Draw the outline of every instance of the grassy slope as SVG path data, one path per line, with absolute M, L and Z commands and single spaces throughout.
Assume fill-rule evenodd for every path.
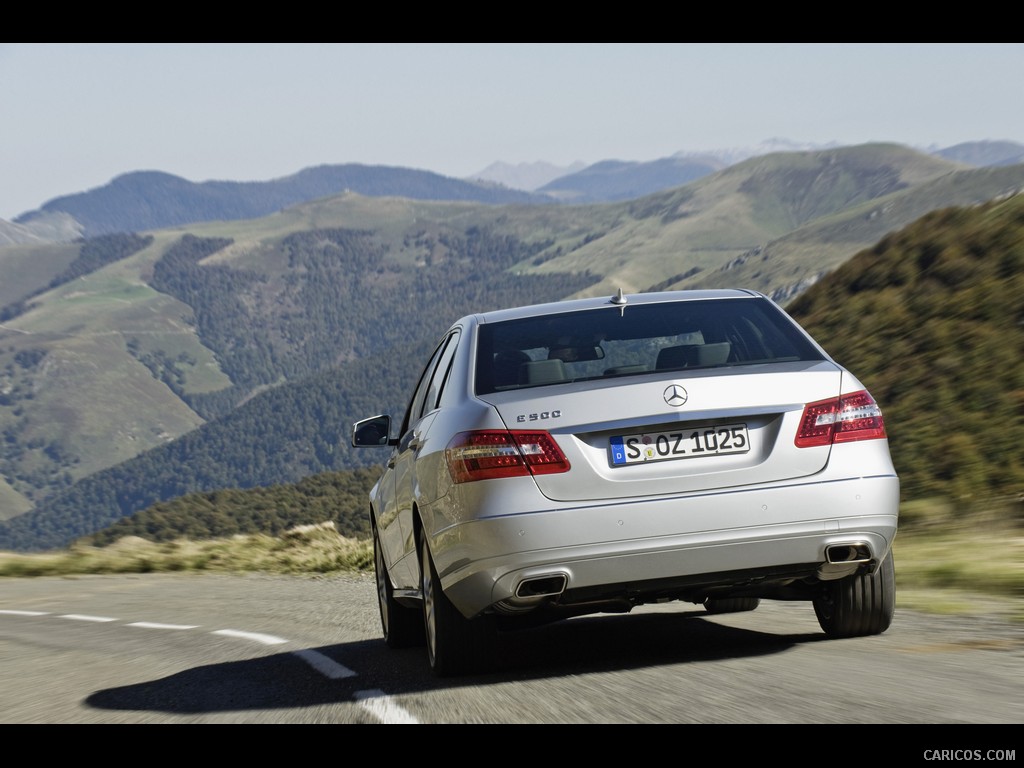
M 915 188 L 893 193 L 815 221 L 767 244 L 755 253 L 744 254 L 745 258 L 724 265 L 715 271 L 701 273 L 674 286 L 681 288 L 715 287 L 730 283 L 763 291 L 769 294 L 792 285 L 807 277 L 817 278 L 846 262 L 854 253 L 872 246 L 887 234 L 904 226 L 937 208 L 973 205 L 1020 190 L 1021 170 L 1018 166 L 946 173 Z
M 0 479 L 0 521 L 7 520 L 28 511 L 33 508 L 31 502 L 12 488 L 5 480 Z
M 605 276 L 587 294 L 644 289 L 696 267 L 702 270 L 676 286 L 742 285 L 771 292 L 817 276 L 929 207 L 945 203 L 952 196 L 996 194 L 1008 185 L 1024 183 L 1024 167 L 953 173 L 961 167 L 896 146 L 880 145 L 817 153 L 793 153 L 756 158 L 679 189 L 620 204 L 589 206 L 494 206 L 341 195 L 293 207 L 258 220 L 209 223 L 157 232 L 152 247 L 39 297 L 40 307 L 8 324 L 18 331 L 0 332 L 0 371 L 18 351 L 41 346 L 51 350 L 52 369 L 75 386 L 29 372 L 17 372 L 23 389 L 38 388 L 35 399 L 22 405 L 31 422 L 24 434 L 37 442 L 59 441 L 61 450 L 79 461 L 59 468 L 38 447 L 29 451 L 20 467 L 27 472 L 67 471 L 74 480 L 192 430 L 202 421 L 159 381 L 146 379 L 147 372 L 125 348 L 133 338 L 143 353 L 158 350 L 196 360 L 187 373 L 186 392 L 213 392 L 229 385 L 212 352 L 200 344 L 192 327 L 183 321 L 190 309 L 145 285 L 153 265 L 169 244 L 186 231 L 201 237 L 230 237 L 235 243 L 208 261 L 281 274 L 274 245 L 290 233 L 331 226 L 371 229 L 390 246 L 389 257 L 413 265 L 429 256 L 416 237 L 485 226 L 534 242 L 553 242 L 540 258 L 513 268 L 527 273 L 586 270 Z M 881 203 L 857 202 L 868 193 L 893 183 L 922 184 L 921 190 L 890 193 Z M 761 246 L 770 266 L 749 264 L 730 271 L 721 268 Z M 42 263 L 53 248 L 24 246 L 17 253 Z M 0 408 L 0 430 L 11 424 L 12 414 Z M 899 169 L 891 178 L 877 169 L 880 165 Z M 793 193 L 803 185 L 817 194 Z
M 18 300 L 48 283 L 61 272 L 75 259 L 79 250 L 78 245 L 68 244 L 55 244 L 38 245 L 13 245 L 0 248 L 0 275 L 4 276 L 0 283 L 0 307 Z
M 0 409 L 0 430 L 18 422 L 20 441 L 26 448 L 17 464 L 18 472 L 52 471 L 54 463 L 43 449 L 56 440 L 63 454 L 76 459 L 61 469 L 76 480 L 180 436 L 204 422 L 126 350 L 128 339 L 137 338 L 143 351 L 157 347 L 176 355 L 185 352 L 196 360 L 186 391 L 207 391 L 228 385 L 211 352 L 200 344 L 193 329 L 181 320 L 191 309 L 147 286 L 142 278 L 172 239 L 165 235 L 141 253 L 37 296 L 38 307 L 10 321 L 6 327 L 18 329 L 0 341 L 0 368 L 9 367 L 15 371 L 8 385 L 31 393 L 31 400 L 20 402 L 21 409 Z M 12 363 L 19 350 L 46 349 L 48 353 L 41 365 L 28 371 Z

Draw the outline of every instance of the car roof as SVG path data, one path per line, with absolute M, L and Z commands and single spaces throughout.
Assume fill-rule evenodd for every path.
M 696 301 L 714 299 L 736 299 L 765 298 L 763 293 L 745 289 L 709 289 L 707 290 L 685 290 L 624 294 L 621 290 L 614 295 L 582 298 L 489 311 L 468 316 L 459 323 L 471 319 L 479 324 L 508 321 L 517 319 L 569 312 L 590 310 L 611 306 L 625 307 L 679 301 Z

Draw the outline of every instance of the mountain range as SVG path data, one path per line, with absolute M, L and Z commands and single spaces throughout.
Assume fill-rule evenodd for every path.
M 891 143 L 757 154 L 650 193 L 618 199 L 631 172 L 648 184 L 668 184 L 665 169 L 693 173 L 693 157 L 649 164 L 600 163 L 541 185 L 571 191 L 577 202 L 482 181 L 448 180 L 418 171 L 324 166 L 271 186 L 222 182 L 209 187 L 154 173 L 130 174 L 101 189 L 57 199 L 11 225 L 36 232 L 35 239 L 0 246 L 0 521 L 0 548 L 27 549 L 61 546 L 159 502 L 193 492 L 291 483 L 317 473 L 365 467 L 385 457 L 349 450 L 346 436 L 352 420 L 383 410 L 399 413 L 423 350 L 455 316 L 496 307 L 606 293 L 731 285 L 759 289 L 789 305 L 865 250 L 932 212 L 1013 198 L 1024 186 L 1024 164 L 1007 162 L 1017 144 L 983 142 L 931 153 Z M 317 191 L 310 199 L 286 203 L 306 181 Z M 53 238 L 57 221 L 79 234 Z M 326 192 L 341 177 L 353 186 Z M 602 202 L 578 202 L 588 195 L 604 195 Z
M 0 221 L 0 245 L 46 241 L 66 241 L 116 232 L 149 230 L 217 220 L 225 221 L 263 217 L 295 204 L 350 191 L 372 197 L 394 196 L 419 200 L 458 200 L 496 204 L 595 203 L 628 200 L 686 184 L 753 157 L 784 152 L 821 151 L 835 146 L 815 146 L 774 139 L 752 147 L 703 152 L 684 152 L 647 162 L 607 160 L 589 165 L 579 162 L 564 168 L 541 162 L 515 165 L 496 163 L 466 179 L 455 179 L 424 170 L 355 164 L 309 167 L 287 177 L 260 182 L 209 181 L 197 183 L 159 171 L 138 171 L 124 174 L 95 189 L 61 196 L 17 217 L 13 222 Z M 1010 141 L 979 141 L 925 151 L 931 155 L 973 167 L 1005 166 L 1024 162 L 1024 146 Z

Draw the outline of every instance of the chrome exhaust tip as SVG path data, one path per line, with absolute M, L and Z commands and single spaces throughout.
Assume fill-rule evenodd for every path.
M 516 587 L 515 596 L 522 599 L 556 596 L 565 591 L 567 584 L 567 576 L 563 574 L 556 574 L 525 579 Z
M 826 561 L 830 564 L 853 564 L 866 563 L 870 562 L 872 558 L 870 549 L 866 543 L 862 542 L 854 542 L 845 544 L 834 544 L 827 546 L 825 551 Z

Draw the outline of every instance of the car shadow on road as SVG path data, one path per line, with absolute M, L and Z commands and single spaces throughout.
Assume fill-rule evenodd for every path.
M 684 664 L 694 664 L 783 653 L 799 645 L 824 639 L 821 633 L 778 634 L 729 625 L 699 612 L 591 616 L 573 619 L 541 627 L 500 633 L 495 644 L 493 669 L 478 674 L 440 679 L 428 670 L 425 648 L 389 649 L 381 638 L 273 654 L 247 660 L 196 667 L 159 679 L 97 691 L 83 703 L 98 709 L 194 714 L 269 709 L 300 708 L 353 701 L 366 690 L 383 691 L 391 696 L 424 691 L 496 684 Z M 351 676 L 331 680 L 302 658 L 311 651 L 353 671 Z

